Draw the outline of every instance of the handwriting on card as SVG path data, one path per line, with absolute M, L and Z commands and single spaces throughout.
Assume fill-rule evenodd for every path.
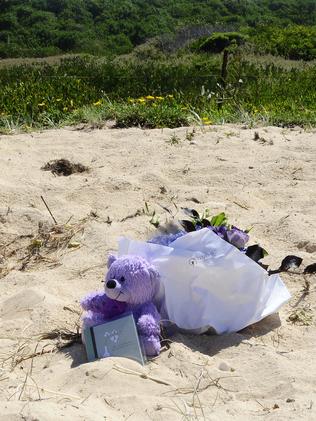
M 118 331 L 114 329 L 110 332 L 106 332 L 104 333 L 104 337 L 109 339 L 112 342 L 116 344 L 117 344 L 119 338 Z

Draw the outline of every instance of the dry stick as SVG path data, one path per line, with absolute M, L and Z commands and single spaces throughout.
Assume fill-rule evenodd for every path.
M 93 394 L 91 393 L 83 399 L 79 404 L 81 405 L 88 400 L 88 398 Z
M 66 222 L 65 225 L 67 225 L 73 217 L 73 215 L 71 215 Z
M 255 400 L 263 409 L 263 411 L 270 412 L 270 408 L 269 408 L 265 406 L 256 399 Z
M 168 382 L 155 377 L 150 376 L 145 373 L 143 373 L 133 370 L 115 364 L 113 367 L 116 370 L 122 373 L 127 374 L 136 375 L 140 377 L 141 378 L 150 380 L 155 382 L 161 384 L 169 386 L 175 387 L 174 385 Z
M 28 373 L 26 373 L 25 379 L 23 384 L 22 385 L 21 391 L 19 395 L 18 399 L 19 401 L 24 391 L 26 384 L 28 376 Z
M 120 220 L 120 222 L 124 222 L 129 219 L 135 218 L 136 217 L 141 216 L 142 213 L 141 210 L 138 209 L 134 214 L 130 214 Z
M 219 384 L 220 380 L 229 378 L 229 379 L 233 378 L 237 378 L 241 377 L 237 375 L 233 376 L 227 376 L 219 377 L 214 379 L 207 373 L 212 383 L 211 382 L 210 386 L 215 385 L 217 388 L 222 390 L 226 392 L 237 392 L 234 390 L 228 389 Z
M 15 242 L 17 241 L 15 240 L 26 238 L 32 238 L 33 236 L 33 234 L 27 234 L 25 235 L 20 235 L 16 236 L 13 240 L 8 243 L 3 245 L 4 248 L 7 247 Z M 22 247 L 18 249 L 15 250 L 20 250 Z
M 74 399 L 81 399 L 81 397 L 79 396 L 70 394 L 57 391 L 51 390 L 52 389 L 47 389 L 42 387 L 33 385 L 31 384 L 27 384 L 28 387 L 38 388 L 38 390 L 49 393 L 54 394 L 58 396 L 62 396 Z
M 56 220 L 48 206 L 45 200 L 42 195 L 40 196 L 47 209 L 51 216 L 55 224 L 58 225 L 57 221 Z
M 34 379 L 30 376 L 28 377 L 32 380 L 36 387 L 38 395 L 38 400 L 41 400 L 41 397 L 38 385 L 37 384 Z
M 209 379 L 210 379 L 210 383 L 207 384 L 199 389 L 199 392 L 202 392 L 213 386 L 226 392 L 236 392 L 233 390 L 227 389 L 222 386 L 219 384 L 220 380 L 228 378 L 230 378 L 228 379 L 240 377 L 241 376 L 229 376 L 219 377 L 214 379 L 208 375 Z M 190 387 L 182 388 L 175 388 L 175 390 L 168 392 L 163 393 L 166 394 L 171 392 L 175 392 L 177 396 L 178 395 L 184 395 L 194 393 L 194 388 Z M 208 374 L 207 371 L 206 374 Z
M 15 362 L 14 363 L 14 367 L 23 362 L 24 361 L 31 359 L 33 360 L 34 357 L 41 356 L 45 354 L 50 354 L 56 351 L 56 348 L 54 348 L 49 350 L 45 350 L 43 349 L 51 344 L 47 344 L 45 345 L 44 345 L 41 351 L 34 352 L 29 355 L 23 356 L 19 357 L 21 358 L 16 358 Z
M 39 336 L 39 340 L 35 347 L 34 351 L 28 354 L 23 353 L 24 349 L 26 348 L 29 343 L 29 340 L 21 344 L 19 343 L 17 349 L 11 354 L 6 358 L 1 361 L 2 368 L 8 360 L 11 360 L 11 368 L 13 369 L 22 362 L 27 360 L 32 359 L 31 366 L 30 375 L 32 374 L 33 366 L 33 359 L 36 357 L 41 356 L 45 354 L 52 354 L 61 350 L 65 348 L 69 347 L 75 343 L 80 343 L 80 333 L 72 332 L 67 330 L 63 331 L 56 329 L 52 331 Z M 60 339 L 68 341 L 64 343 L 60 343 L 53 345 L 49 343 L 45 344 L 40 351 L 37 351 L 40 341 L 47 339 Z M 47 347 L 51 347 L 50 349 L 46 350 Z M 25 339 L 31 339 L 29 338 L 22 338 Z
M 68 311 L 76 314 L 80 316 L 81 316 L 81 311 L 77 310 L 67 306 L 65 306 L 64 305 L 63 310 L 67 310 Z
M 8 397 L 7 396 L 7 401 L 10 401 L 13 396 L 17 394 L 18 390 L 20 387 L 21 385 L 22 387 L 22 383 L 21 383 L 16 386 L 18 387 L 16 387 L 14 392 Z
M 189 363 L 193 365 L 195 365 L 201 367 L 206 367 L 208 365 L 208 361 L 206 359 L 206 362 L 202 364 L 201 364 L 187 360 L 181 359 L 176 356 L 171 350 L 168 355 L 168 358 L 173 357 L 180 362 Z M 164 339 L 164 341 L 168 341 L 172 343 L 176 343 L 175 342 L 167 339 Z
M 33 369 L 34 357 L 36 356 L 38 345 L 39 347 L 39 341 L 36 345 L 36 346 L 34 350 L 31 362 L 30 372 L 30 376 L 32 375 Z
M 233 201 L 233 203 L 246 210 L 249 210 L 249 207 L 243 204 L 236 201 Z
M 198 419 L 195 408 L 195 397 L 197 398 L 200 408 L 203 418 L 205 421 L 205 416 L 201 401 L 200 400 L 198 393 L 201 380 L 203 376 L 203 371 L 201 371 L 196 385 L 194 389 L 192 401 L 195 414 Z
M 11 359 L 11 369 L 13 369 L 19 364 L 17 363 L 16 362 L 17 356 L 18 356 L 20 352 L 24 352 L 22 351 L 27 347 L 28 343 L 27 341 L 20 345 L 19 343 L 18 347 L 13 354 L 12 353 L 8 359 Z M 4 360 L 3 363 L 7 361 L 5 360 Z
M 171 407 L 166 406 L 165 408 L 167 408 L 175 411 L 180 414 L 184 417 L 186 417 L 182 419 L 187 419 L 187 417 L 191 415 L 188 414 L 188 408 L 186 402 L 182 399 L 180 399 L 183 404 L 184 404 L 185 412 L 181 409 L 179 405 L 173 400 L 171 400 L 174 405 L 175 405 L 178 410 L 178 411 Z
M 229 51 L 226 49 L 224 49 L 223 54 L 223 58 L 221 70 L 221 81 L 223 90 L 222 93 L 222 98 L 220 98 L 217 104 L 218 109 L 221 109 L 223 105 L 224 101 L 224 91 L 226 87 L 227 69 L 228 63 Z
M 214 401 L 212 405 L 212 407 L 214 407 L 217 401 L 219 393 L 219 390 L 217 390 L 217 393 Z

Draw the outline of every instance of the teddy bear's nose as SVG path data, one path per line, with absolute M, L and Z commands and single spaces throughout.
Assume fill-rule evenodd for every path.
M 110 289 L 115 289 L 117 284 L 115 279 L 110 279 L 108 282 L 107 280 L 106 287 Z

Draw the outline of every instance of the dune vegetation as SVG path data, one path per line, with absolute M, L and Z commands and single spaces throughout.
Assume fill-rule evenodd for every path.
M 215 123 L 238 122 L 252 126 L 258 124 L 315 126 L 316 122 L 316 3 L 309 0 L 292 1 L 258 0 L 250 2 L 226 0 L 222 2 L 215 0 L 191 2 L 185 0 L 173 2 L 159 1 L 123 1 L 112 3 L 102 0 L 43 0 L 19 1 L 11 0 L 0 4 L 0 131 L 5 132 L 80 123 L 88 123 L 100 127 L 108 120 L 113 120 L 116 127 L 174 127 L 192 124 L 208 125 Z

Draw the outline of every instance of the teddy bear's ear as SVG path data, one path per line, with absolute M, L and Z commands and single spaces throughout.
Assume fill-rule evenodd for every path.
M 107 263 L 107 267 L 110 268 L 110 267 L 117 259 L 117 257 L 115 255 L 111 254 L 109 254 Z
M 153 282 L 154 281 L 155 281 L 159 279 L 160 277 L 158 270 L 152 265 L 148 267 L 148 269 L 150 276 Z

